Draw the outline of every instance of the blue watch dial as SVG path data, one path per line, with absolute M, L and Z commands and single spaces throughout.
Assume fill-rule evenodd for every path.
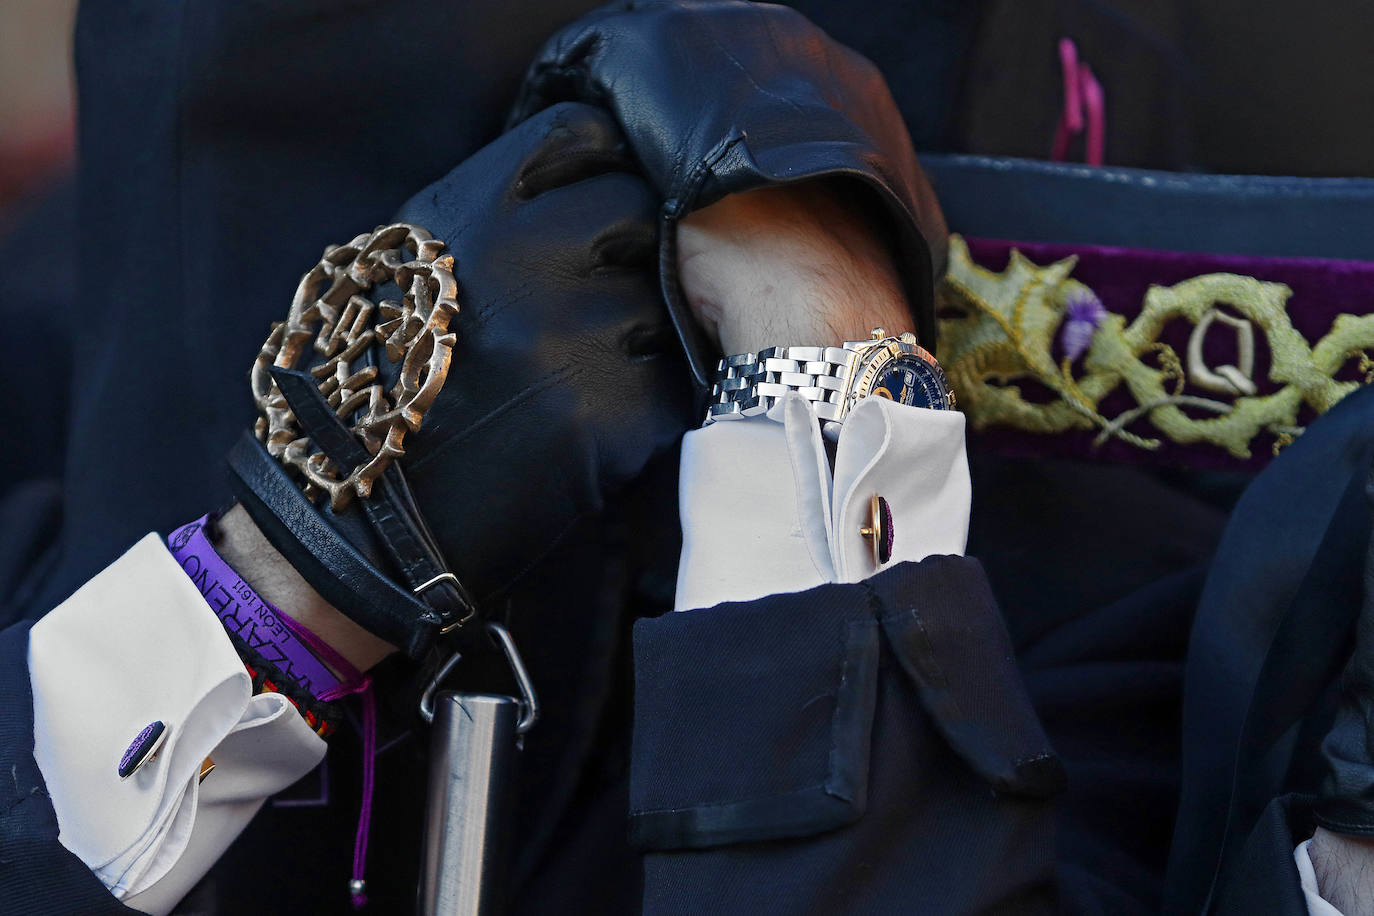
M 868 395 L 886 398 L 907 405 L 933 409 L 949 409 L 948 386 L 938 368 L 915 356 L 902 355 L 880 367 Z

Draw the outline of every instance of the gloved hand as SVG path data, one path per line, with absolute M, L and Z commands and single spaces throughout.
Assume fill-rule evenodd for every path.
M 947 232 L 934 195 L 916 161 L 903 120 L 879 72 L 866 58 L 835 42 L 795 10 L 782 6 L 726 0 L 621 0 L 588 15 L 555 34 L 535 58 L 512 113 L 517 121 L 554 102 L 571 99 L 601 104 L 613 111 L 650 181 L 664 198 L 660 267 L 665 297 L 699 383 L 706 385 L 715 367 L 715 350 L 686 307 L 676 275 L 675 226 L 681 217 L 735 192 L 829 176 L 853 179 L 856 202 L 873 203 L 890 221 L 918 338 L 927 349 L 934 348 L 933 284 L 944 268 Z
M 633 171 L 633 161 L 611 116 L 587 105 L 561 103 L 523 122 L 403 205 L 396 220 L 424 227 L 452 254 L 458 309 L 418 344 L 418 361 L 389 357 L 385 340 L 411 318 L 389 309 L 357 364 L 321 382 L 306 371 L 323 359 L 268 351 L 254 372 L 269 414 L 294 420 L 309 441 L 295 446 L 297 460 L 323 449 L 339 477 L 388 449 L 402 452 L 365 492 L 311 501 L 300 491 L 301 469 L 326 464 L 318 454 L 290 473 L 255 436 L 245 437 L 231 456 L 238 496 L 269 540 L 325 599 L 376 635 L 418 657 L 427 653 L 438 631 L 491 604 L 499 593 L 532 568 L 580 516 L 599 510 L 604 494 L 636 475 L 656 453 L 673 445 L 694 418 L 679 354 L 654 277 L 657 196 Z M 398 443 L 375 436 L 366 450 L 346 427 L 358 415 L 325 399 L 338 386 L 362 411 L 372 396 L 364 380 L 344 380 L 369 360 L 378 369 L 379 392 L 424 391 L 447 364 L 447 378 L 426 410 L 423 395 L 412 399 L 424 416 L 404 429 Z M 298 294 L 298 308 L 318 295 L 342 305 L 371 268 L 354 267 L 355 276 L 315 282 L 335 292 Z M 372 291 L 395 302 L 408 290 L 425 302 L 451 294 L 442 281 L 417 284 L 403 269 L 399 288 Z M 273 451 L 286 452 L 288 435 L 266 436 Z M 416 256 L 407 251 L 390 257 L 393 265 Z M 342 329 L 354 319 L 345 313 L 332 322 Z

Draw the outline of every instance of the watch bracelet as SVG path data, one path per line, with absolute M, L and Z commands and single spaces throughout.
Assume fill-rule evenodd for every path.
M 794 391 L 813 403 L 818 417 L 823 420 L 834 420 L 839 417 L 857 351 L 842 347 L 796 346 L 775 346 L 762 349 L 756 353 L 743 353 L 722 358 L 717 365 L 717 377 L 712 387 L 704 424 L 767 413 L 784 394 Z

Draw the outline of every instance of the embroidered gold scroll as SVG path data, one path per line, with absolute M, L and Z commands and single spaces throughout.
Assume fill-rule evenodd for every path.
M 1271 435 L 1275 452 L 1302 432 L 1299 415 L 1324 412 L 1363 383 L 1335 378 L 1346 364 L 1357 359 L 1367 384 L 1374 375 L 1374 315 L 1340 314 L 1323 337 L 1311 344 L 1294 328 L 1286 309 L 1292 291 L 1287 285 L 1226 273 L 1204 274 L 1171 286 L 1150 286 L 1138 316 L 1128 324 L 1123 316 L 1102 311 L 1092 290 L 1073 278 L 1074 256 L 1039 267 L 1014 250 L 1004 272 L 988 271 L 973 263 L 963 238 L 951 237 L 949 269 L 939 291 L 941 361 L 973 429 L 1004 428 L 1042 434 L 1097 429 L 1096 445 L 1114 438 L 1149 451 L 1165 443 L 1214 445 L 1243 460 L 1261 433 Z M 1210 326 L 1219 321 L 1232 327 L 1238 339 L 1236 365 L 1207 366 L 1200 342 Z M 1180 320 L 1193 324 L 1183 356 L 1159 337 L 1166 326 Z M 1270 354 L 1267 386 L 1253 379 L 1255 334 L 1261 334 Z M 1074 335 L 1063 326 L 1072 319 L 1083 325 L 1081 358 L 1073 359 L 1061 352 Z M 1108 416 L 1100 410 L 1105 398 L 1122 388 L 1134 403 Z M 1050 398 L 1027 400 L 1020 388 L 1028 380 L 1050 390 Z M 1078 315 L 1091 313 L 1091 323 Z

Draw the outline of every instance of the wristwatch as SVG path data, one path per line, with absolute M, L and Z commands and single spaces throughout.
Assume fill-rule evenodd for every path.
M 770 409 L 784 395 L 793 390 L 812 402 L 828 436 L 835 437 L 849 410 L 862 398 L 876 396 L 914 406 L 943 410 L 955 408 L 955 398 L 944 372 L 934 356 L 918 345 L 911 332 L 892 338 L 881 328 L 874 329 L 870 340 L 845 342 L 842 347 L 781 346 L 725 357 L 718 364 L 705 423 L 758 415 Z

